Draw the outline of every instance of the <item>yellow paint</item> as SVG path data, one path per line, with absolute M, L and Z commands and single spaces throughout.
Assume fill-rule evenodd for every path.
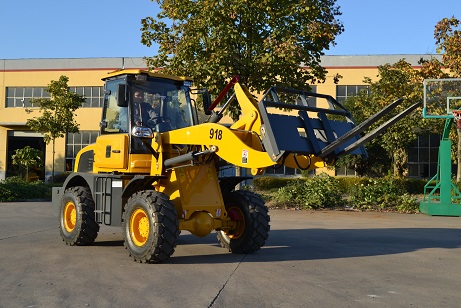
M 204 165 L 181 167 L 166 171 L 167 179 L 161 180 L 154 184 L 157 190 L 164 193 L 169 196 L 177 211 L 180 219 L 180 229 L 189 231 L 195 235 L 200 236 L 205 236 L 215 229 L 224 227 L 230 224 L 222 197 L 214 163 Z
M 103 135 L 98 137 L 96 141 L 96 145 L 94 155 L 94 168 L 95 172 L 113 170 L 122 171 L 127 169 L 128 156 L 129 148 L 128 141 L 129 139 L 127 134 L 112 134 L 108 135 Z
M 113 77 L 122 75 L 127 74 L 133 75 L 146 74 L 153 77 L 164 78 L 170 79 L 172 80 L 183 81 L 187 80 L 192 81 L 193 79 L 189 77 L 176 76 L 172 75 L 164 74 L 157 72 L 150 71 L 146 70 L 134 69 L 126 69 L 122 70 L 118 70 L 110 72 L 102 77 L 102 80 Z
M 63 214 L 64 226 L 67 232 L 71 233 L 75 228 L 77 219 L 76 216 L 76 211 L 75 204 L 70 201 L 65 204 L 63 211 Z
M 162 143 L 168 143 L 187 144 L 196 145 L 217 146 L 217 155 L 226 161 L 237 166 L 248 168 L 258 168 L 270 166 L 274 164 L 267 153 L 261 150 L 260 143 L 249 145 L 244 143 L 234 132 L 222 125 L 213 123 L 206 123 L 201 125 L 189 127 L 169 132 L 162 134 Z M 245 164 L 242 159 L 242 151 L 248 151 L 248 159 Z M 215 133 L 220 131 L 220 133 Z
M 130 221 L 129 229 L 131 238 L 134 244 L 139 247 L 143 246 L 148 241 L 150 230 L 150 225 L 149 218 L 146 212 L 142 208 L 138 208 L 131 214 Z

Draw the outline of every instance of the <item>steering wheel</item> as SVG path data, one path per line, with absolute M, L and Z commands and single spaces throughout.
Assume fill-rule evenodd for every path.
M 147 124 L 148 124 L 149 127 L 154 127 L 159 123 L 171 123 L 171 119 L 168 117 L 156 116 L 154 117 L 149 119 Z

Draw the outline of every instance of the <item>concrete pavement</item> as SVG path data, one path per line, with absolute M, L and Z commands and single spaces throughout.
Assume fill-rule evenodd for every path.
M 431 217 L 420 214 L 368 213 L 337 211 L 305 211 L 271 210 L 271 231 L 265 247 L 254 255 L 232 255 L 219 246 L 214 233 L 201 239 L 184 232 L 180 236 L 175 253 L 169 261 L 163 264 L 139 264 L 132 261 L 123 246 L 121 228 L 102 227 L 94 246 L 70 247 L 65 245 L 59 236 L 58 219 L 53 216 L 50 202 L 30 202 L 26 203 L 0 203 L 0 307 L 226 307 L 461 307 L 461 217 Z

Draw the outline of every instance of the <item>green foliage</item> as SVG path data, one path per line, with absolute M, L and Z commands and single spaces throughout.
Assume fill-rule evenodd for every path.
M 363 183 L 367 183 L 368 179 L 369 178 L 363 177 L 335 177 L 339 184 L 339 188 L 342 194 L 349 194 L 354 190 L 356 186 L 361 184 Z
M 392 160 L 386 155 L 382 155 L 386 151 L 376 142 L 371 142 L 366 145 L 368 156 L 367 158 L 363 158 L 362 156 L 358 155 L 348 155 L 341 157 L 335 162 L 334 167 L 341 167 L 343 166 L 356 172 L 358 176 L 379 177 L 387 175 L 390 171 L 392 167 Z
M 54 183 L 58 183 L 63 184 L 66 179 L 72 172 L 63 172 L 54 176 L 54 178 L 50 182 Z
M 266 190 L 277 189 L 287 185 L 289 183 L 294 180 L 291 178 L 282 178 L 270 176 L 263 176 L 265 177 L 260 177 L 254 178 L 252 183 L 253 187 L 257 190 Z
M 43 155 L 42 151 L 32 148 L 29 146 L 24 147 L 24 148 L 16 150 L 14 155 L 12 155 L 12 164 L 17 165 L 25 169 L 26 173 L 25 177 L 27 182 L 29 179 L 29 169 L 34 168 L 43 167 L 43 161 L 42 157 Z
M 403 213 L 418 213 L 419 211 L 419 204 L 417 201 L 416 197 L 407 193 L 406 193 L 400 196 L 399 197 L 398 203 L 395 207 L 398 212 Z
M 340 183 L 336 178 L 328 176 L 328 175 L 324 173 L 306 180 L 301 179 L 292 181 L 286 186 L 279 189 L 276 197 L 276 201 L 283 204 L 290 203 L 306 209 L 313 209 L 333 207 L 333 208 L 344 204 L 346 202 L 342 199 L 342 195 L 340 191 Z
M 396 179 L 392 177 L 384 177 L 386 178 L 372 179 L 367 179 L 366 181 L 355 186 L 350 195 L 350 205 L 355 208 L 369 210 L 367 209 L 379 210 L 390 209 L 394 208 L 399 211 L 406 212 L 413 212 L 417 211 L 417 207 L 416 198 L 408 194 L 401 180 Z
M 31 103 L 40 105 L 41 116 L 32 118 L 27 120 L 26 124 L 33 130 L 44 134 L 44 140 L 47 144 L 54 139 L 64 137 L 67 132 L 78 133 L 78 124 L 74 118 L 74 111 L 80 107 L 85 100 L 82 96 L 70 91 L 67 84 L 70 78 L 61 75 L 58 81 L 52 80 L 50 84 L 47 86 L 46 91 L 50 93 L 51 99 L 44 98 L 32 99 Z
M 419 179 L 399 178 L 388 177 L 382 178 L 350 177 L 331 177 L 323 174 L 309 178 L 292 178 L 258 177 L 253 180 L 253 187 L 263 198 L 267 202 L 273 202 L 284 207 L 296 207 L 308 209 L 313 209 L 335 207 L 341 207 L 349 205 L 353 208 L 363 210 L 391 210 L 406 213 L 414 213 L 418 211 L 417 195 L 424 194 L 424 187 L 427 181 Z M 456 184 L 461 190 L 461 181 Z
M 60 76 L 59 80 L 57 81 L 52 80 L 50 84 L 47 86 L 46 91 L 50 93 L 51 99 L 44 98 L 32 99 L 31 104 L 38 104 L 40 107 L 41 115 L 27 120 L 26 124 L 33 130 L 44 134 L 44 140 L 48 145 L 51 140 L 53 144 L 52 161 L 52 177 L 54 177 L 54 171 L 55 139 L 64 137 L 66 133 L 77 133 L 79 125 L 74 118 L 74 113 L 85 101 L 84 97 L 76 93 L 70 91 L 68 85 L 69 78 L 66 76 Z
M 0 182 L 0 202 L 24 201 L 31 200 L 47 200 L 51 199 L 51 193 L 52 189 L 50 185 L 39 181 L 29 183 L 18 177 L 10 177 L 5 180 Z
M 427 180 L 410 178 L 411 179 L 404 179 L 400 180 L 404 183 L 401 184 L 404 185 L 405 189 L 408 194 L 415 194 L 415 195 L 424 193 L 424 187 L 427 183 Z
M 405 192 L 409 194 L 415 194 L 415 195 L 424 193 L 424 187 L 428 180 L 409 178 L 392 178 L 396 185 L 402 187 Z M 351 194 L 355 191 L 357 186 L 361 186 L 362 184 L 366 186 L 372 181 L 377 179 L 372 178 L 362 177 L 336 177 L 340 184 L 340 189 L 343 194 Z
M 324 50 L 335 44 L 334 38 L 345 30 L 341 22 L 335 18 L 341 14 L 335 0 L 304 0 L 298 1 L 276 0 L 250 1 L 230 0 L 226 1 L 210 0 L 156 0 L 160 5 L 161 10 L 157 17 L 147 17 L 142 20 L 142 35 L 141 42 L 149 47 L 154 43 L 159 44 L 158 55 L 146 59 L 150 68 L 162 68 L 167 73 L 194 77 L 195 84 L 200 87 L 206 86 L 212 94 L 217 94 L 234 75 L 239 75 L 243 83 L 253 92 L 261 92 L 276 84 L 282 87 L 305 89 L 312 83 L 325 80 L 327 71 L 320 65 L 320 56 L 324 54 Z M 239 111 L 232 104 L 229 109 L 234 117 Z M 299 69 L 301 64 L 310 69 Z
M 421 60 L 422 69 L 418 70 L 403 59 L 395 63 L 378 66 L 378 77 L 376 82 L 367 76 L 363 81 L 370 86 L 368 93 L 362 92 L 358 95 L 347 100 L 344 106 L 351 111 L 358 124 L 362 122 L 383 108 L 399 98 L 404 98 L 404 102 L 386 117 L 368 129 L 367 133 L 385 121 L 413 104 L 421 101 L 423 96 L 423 78 L 437 78 L 443 76 L 442 67 L 437 60 L 425 61 Z M 388 162 L 392 162 L 395 176 L 401 176 L 406 172 L 407 150 L 421 133 L 441 132 L 435 121 L 422 120 L 421 109 L 419 108 L 390 127 L 381 137 L 374 139 L 366 146 L 370 153 L 377 152 L 372 148 L 382 149 L 377 156 L 370 156 L 367 162 L 354 163 L 347 165 L 354 168 L 361 167 L 360 171 L 366 164 L 374 172 L 387 169 L 382 157 L 386 158 Z
M 437 49 L 437 53 L 443 53 L 443 62 L 445 66 L 449 68 L 451 72 L 455 74 L 455 77 L 461 77 L 461 50 L 459 46 L 461 46 L 461 21 L 457 19 L 454 16 L 450 18 L 444 18 L 440 21 L 439 21 L 435 27 L 434 34 L 434 38 L 436 39 Z

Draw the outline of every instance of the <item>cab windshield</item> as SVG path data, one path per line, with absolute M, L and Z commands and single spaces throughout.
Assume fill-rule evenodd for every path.
M 187 127 L 194 124 L 192 107 L 190 103 L 189 89 L 180 82 L 149 77 L 146 81 L 140 81 L 134 80 L 129 83 L 130 94 L 128 93 L 130 99 L 131 119 L 131 127 L 138 126 L 148 127 L 155 131 L 159 127 L 156 125 L 161 125 L 163 131 L 165 131 Z

